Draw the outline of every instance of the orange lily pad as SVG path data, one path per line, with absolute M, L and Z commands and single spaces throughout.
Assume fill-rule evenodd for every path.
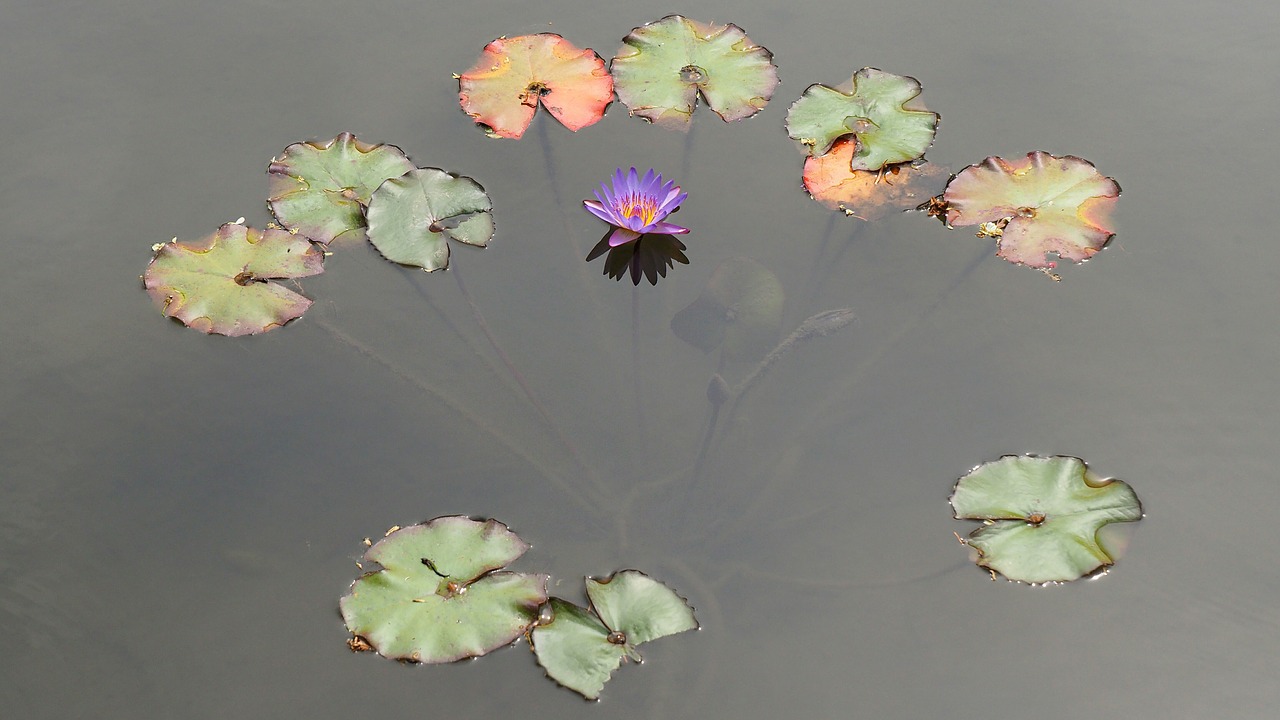
M 489 43 L 476 63 L 459 77 L 459 96 L 462 109 L 493 136 L 519 139 L 528 128 L 539 103 L 567 128 L 576 131 L 600 120 L 613 96 L 613 80 L 600 56 L 590 49 L 583 50 L 556 34 L 543 33 L 512 38 L 500 38 Z
M 826 155 L 808 157 L 805 162 L 803 178 L 804 186 L 813 199 L 834 210 L 840 210 L 849 216 L 869 221 L 878 219 L 892 212 L 914 208 L 940 191 L 950 176 L 949 170 L 941 165 L 922 161 L 889 165 L 879 171 L 851 170 L 851 164 L 859 142 L 854 138 L 844 138 L 837 141 Z

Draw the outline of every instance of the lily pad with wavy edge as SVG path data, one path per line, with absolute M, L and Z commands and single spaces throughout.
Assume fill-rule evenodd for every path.
M 201 240 L 189 242 L 171 241 L 158 246 L 144 274 L 144 287 L 163 313 L 205 333 L 239 336 L 266 332 L 302 315 L 312 304 L 311 300 L 274 281 L 315 275 L 323 272 L 323 252 L 306 238 L 275 229 L 260 231 L 235 223 L 228 223 Z
M 1056 157 L 1043 151 L 1032 151 L 1023 160 L 1009 161 L 993 156 L 978 164 L 967 167 L 949 182 L 943 195 L 947 208 L 946 223 L 953 226 L 984 225 L 984 234 L 999 237 L 999 256 L 1011 262 L 1038 268 L 1052 268 L 1056 264 L 1047 257 L 1051 252 L 1063 259 L 1081 262 L 1091 257 L 1104 247 L 1115 234 L 1109 227 L 1109 216 L 1121 191 L 1115 180 L 1101 175 L 1090 162 L 1074 156 Z
M 373 195 L 367 211 L 369 240 L 385 258 L 394 262 L 431 271 L 447 268 L 449 260 L 448 238 L 478 247 L 486 247 L 494 232 L 490 198 L 476 181 L 434 168 L 414 169 L 399 178 L 386 181 Z
M 281 225 L 323 244 L 329 244 L 336 240 L 363 238 L 364 219 L 363 210 L 374 191 L 387 179 L 398 177 L 415 167 L 398 147 L 384 144 L 371 145 L 360 141 L 348 131 L 325 143 L 301 142 L 289 145 L 278 159 L 273 159 L 269 167 L 269 208 Z
M 1099 530 L 1109 523 L 1138 521 L 1143 516 L 1141 505 L 1132 488 L 1122 481 L 1099 478 L 1089 470 L 1083 460 L 1073 457 L 1006 456 L 978 467 L 957 481 L 951 499 L 956 519 L 982 520 L 984 524 L 962 542 L 978 551 L 977 564 L 999 573 L 1012 580 L 1036 584 L 1067 582 L 1112 566 L 1115 560 L 1097 539 Z
M 699 628 L 693 611 L 685 600 L 668 587 L 638 571 L 624 570 L 603 581 L 587 578 L 587 591 L 591 607 L 590 611 L 558 598 L 550 599 L 551 620 L 539 623 L 530 633 L 531 643 L 539 662 L 553 680 L 589 699 L 596 699 L 613 672 L 626 657 L 638 663 L 643 661 L 635 646 L 666 636 Z
M 367 573 L 354 582 L 349 593 L 341 598 L 340 609 L 348 630 L 386 658 L 426 663 L 443 663 L 486 654 L 517 639 L 536 618 L 538 608 L 546 599 L 547 576 L 497 571 L 522 555 L 530 547 L 498 520 L 479 521 L 459 516 L 447 516 L 391 532 L 365 552 L 363 563 L 375 563 L 383 569 Z
M 912 209 L 939 193 L 951 175 L 945 167 L 924 161 L 887 166 L 879 171 L 851 170 L 851 163 L 858 143 L 855 139 L 845 138 L 837 141 L 826 155 L 805 158 L 803 184 L 813 199 L 834 210 L 843 211 L 846 215 L 868 221 L 879 219 L 891 212 Z
M 582 50 L 557 34 L 544 33 L 510 38 L 499 38 L 488 44 L 475 64 L 459 77 L 459 98 L 462 109 L 493 136 L 519 139 L 530 125 L 539 103 L 567 128 L 575 131 L 600 121 L 613 96 L 613 80 L 599 55 L 590 49 Z
M 691 304 L 675 314 L 671 322 L 672 331 L 678 338 L 707 352 L 721 346 L 727 360 L 734 361 L 756 361 L 775 347 L 780 332 L 785 295 L 782 286 L 772 272 L 756 261 L 743 257 L 735 257 L 725 261 L 713 271 L 702 294 Z
M 876 171 L 886 165 L 912 161 L 922 157 L 933 141 L 939 120 L 938 115 L 925 109 L 918 99 L 922 86 L 916 79 L 867 67 L 857 71 L 850 82 L 838 88 L 817 84 L 811 85 L 789 109 L 786 124 L 789 136 L 807 146 L 812 156 L 826 155 L 838 139 L 852 135 L 858 144 L 851 157 L 850 169 Z
M 624 40 L 624 45 L 610 64 L 619 98 L 633 114 L 666 127 L 687 130 L 699 95 L 726 122 L 741 120 L 757 113 L 768 103 L 779 81 L 770 51 L 752 43 L 741 28 L 733 24 L 719 25 L 691 20 L 678 15 L 670 15 L 658 21 L 635 28 Z

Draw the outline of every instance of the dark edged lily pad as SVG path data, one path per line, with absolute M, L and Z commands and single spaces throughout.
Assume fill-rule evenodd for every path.
M 258 230 L 230 222 L 202 240 L 181 242 L 176 239 L 157 246 L 143 278 L 145 288 L 162 312 L 201 332 L 237 336 L 266 332 L 302 315 L 312 304 L 311 300 L 275 281 L 323 273 L 323 252 L 307 238 L 276 229 Z
M 707 352 L 721 346 L 727 360 L 734 361 L 756 361 L 775 347 L 780 332 L 785 296 L 782 286 L 773 273 L 753 259 L 736 256 L 725 261 L 713 271 L 702 294 L 691 304 L 675 314 L 671 322 L 672 331 L 680 339 Z
M 494 40 L 485 47 L 481 56 L 471 68 L 459 76 L 459 98 L 462 109 L 494 137 L 520 138 L 529 126 L 539 103 L 570 130 L 576 131 L 600 120 L 613 96 L 613 80 L 599 55 L 590 49 L 582 50 L 557 34 L 544 33 Z
M 499 521 L 450 516 L 395 530 L 367 550 L 362 563 L 375 563 L 382 568 L 361 576 L 339 603 L 348 630 L 359 640 L 353 647 L 368 646 L 387 658 L 425 663 L 441 663 L 485 655 L 518 639 L 536 619 L 539 606 L 546 601 L 546 575 L 524 574 L 498 570 L 521 556 L 530 547 Z
M 694 21 L 678 15 L 670 15 L 658 21 L 635 28 L 624 40 L 624 45 L 610 64 L 619 98 L 633 114 L 665 127 L 687 130 L 699 95 L 726 123 L 755 115 L 768 103 L 779 81 L 770 51 L 752 43 L 740 27 L 732 24 L 719 25 Z
M 812 156 L 826 155 L 838 139 L 852 136 L 857 144 L 851 155 L 850 169 L 876 171 L 887 165 L 912 161 L 922 157 L 933 141 L 939 120 L 938 115 L 925 109 L 919 100 L 921 85 L 916 79 L 867 67 L 857 71 L 850 82 L 837 88 L 816 84 L 809 86 L 789 109 L 786 124 L 789 136 L 807 146 Z
M 492 204 L 483 187 L 469 177 L 455 175 L 436 168 L 414 169 L 401 177 L 386 181 L 373 195 L 367 211 L 369 241 L 390 261 L 431 271 L 446 268 L 449 262 L 448 239 L 484 248 L 493 236 Z
M 530 634 L 530 640 L 539 662 L 553 680 L 589 699 L 597 699 L 605 684 L 626 657 L 638 663 L 643 661 L 635 647 L 651 640 L 699 628 L 693 611 L 686 601 L 665 585 L 636 570 L 623 570 L 602 581 L 587 578 L 587 591 L 591 608 L 587 610 L 558 598 L 550 599 L 551 620 L 539 621 Z
M 977 564 L 1013 580 L 1035 584 L 1067 582 L 1109 568 L 1115 561 L 1098 540 L 1099 529 L 1110 523 L 1138 521 L 1144 513 L 1135 493 L 1124 481 L 1098 478 L 1080 458 L 1071 457 L 1006 456 L 978 467 L 957 481 L 951 499 L 956 519 L 982 520 L 984 524 L 962 541 L 978 552 Z
M 994 156 L 964 169 L 949 182 L 943 195 L 947 224 L 953 226 L 981 225 L 979 236 L 996 237 L 999 243 L 998 255 L 1010 262 L 1042 269 L 1055 267 L 1055 263 L 1048 258 L 1051 253 L 1063 259 L 1082 262 L 1100 251 L 1114 235 L 1109 226 L 1109 217 L 1121 191 L 1115 180 L 1101 175 L 1090 162 L 1074 156 L 1057 157 L 1045 152 L 1033 151 L 1022 160 L 1009 161 Z
M 843 138 L 836 142 L 826 155 L 807 157 L 804 164 L 803 184 L 813 199 L 834 210 L 840 210 L 849 216 L 869 221 L 879 219 L 891 212 L 912 209 L 939 193 L 950 177 L 949 170 L 940 165 L 921 160 L 911 163 L 902 163 L 886 166 L 877 171 L 852 170 L 850 166 L 858 144 L 855 139 Z
M 345 132 L 325 143 L 301 142 L 288 146 L 279 158 L 273 159 L 268 169 L 269 181 L 268 207 L 281 225 L 323 244 L 343 239 L 363 239 L 364 222 L 363 211 L 374 191 L 387 179 L 399 177 L 415 167 L 398 147 L 384 144 L 371 145 L 360 141 L 351 133 Z

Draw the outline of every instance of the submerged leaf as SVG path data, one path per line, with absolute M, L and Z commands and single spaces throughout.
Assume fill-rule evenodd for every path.
M 266 332 L 302 315 L 313 301 L 274 281 L 309 276 L 323 272 L 323 252 L 306 238 L 275 229 L 261 231 L 230 222 L 203 239 L 191 242 L 172 241 L 159 246 L 144 275 L 144 287 L 164 314 L 202 332 L 236 336 Z
M 943 198 L 947 206 L 946 223 L 953 226 L 984 225 L 981 235 L 999 237 L 999 256 L 1011 262 L 1038 268 L 1052 268 L 1056 264 L 1048 258 L 1049 253 L 1080 263 L 1100 251 L 1115 234 L 1109 227 L 1109 215 L 1120 194 L 1120 186 L 1111 178 L 1102 176 L 1090 162 L 1074 156 L 1057 157 L 1041 151 L 1033 151 L 1022 160 L 1008 161 L 998 157 L 990 157 L 980 164 L 967 167 L 948 183 Z
M 470 178 L 451 174 L 435 168 L 414 169 L 399 178 L 386 181 L 373 195 L 367 212 L 369 241 L 390 261 L 433 271 L 448 267 L 449 257 L 448 239 L 479 247 L 485 247 L 494 233 L 490 199 L 481 185 Z
M 677 337 L 707 352 L 722 346 L 726 359 L 733 361 L 753 361 L 762 357 L 775 346 L 780 332 L 784 302 L 784 290 L 774 274 L 754 260 L 742 256 L 727 260 L 714 270 L 703 292 L 696 300 L 673 317 L 670 327 Z
M 887 166 L 878 171 L 850 170 L 857 144 L 856 139 L 842 138 L 836 142 L 827 154 L 805 158 L 803 184 L 813 199 L 832 209 L 843 211 L 846 215 L 868 221 L 878 219 L 893 211 L 915 208 L 923 201 L 937 194 L 945 184 L 950 174 L 945 167 L 929 162 L 904 163 Z
M 938 115 L 925 109 L 918 99 L 922 88 L 916 79 L 867 67 L 856 72 L 850 83 L 837 88 L 816 84 L 809 86 L 789 110 L 786 123 L 789 136 L 807 146 L 812 156 L 826 155 L 838 139 L 852 135 L 857 144 L 851 155 L 850 169 L 876 171 L 889 164 L 913 161 L 921 157 L 933 141 L 939 119 Z
M 624 45 L 610 64 L 619 98 L 633 114 L 667 127 L 687 130 L 699 95 L 726 122 L 740 120 L 758 113 L 770 99 L 778 83 L 777 70 L 767 49 L 753 44 L 739 26 L 702 23 L 674 14 L 634 29 L 624 40 Z
M 1122 481 L 1101 479 L 1089 471 L 1084 461 L 1073 457 L 1006 456 L 978 467 L 957 482 L 950 501 L 956 518 L 985 521 L 963 542 L 979 552 L 977 563 L 1012 580 L 1038 584 L 1070 581 L 1113 565 L 1115 560 L 1098 541 L 1098 532 L 1105 524 L 1141 520 L 1142 507 L 1134 491 Z
M 268 168 L 270 182 L 268 206 L 281 225 L 323 244 L 342 239 L 363 237 L 364 220 L 363 211 L 373 193 L 385 180 L 398 177 L 415 167 L 398 147 L 384 144 L 371 145 L 360 141 L 350 133 L 345 132 L 326 143 L 302 142 L 291 145 Z
M 602 59 L 593 51 L 580 49 L 557 34 L 542 33 L 511 38 L 500 38 L 488 44 L 475 64 L 459 77 L 459 98 L 462 109 L 494 136 L 519 139 L 528 127 L 539 103 L 570 130 L 576 131 L 600 120 L 613 96 L 613 79 L 609 74 Z
M 440 663 L 484 655 L 517 639 L 536 618 L 537 609 L 546 599 L 547 576 L 495 571 L 521 556 L 529 547 L 504 525 L 494 520 L 480 521 L 452 515 L 394 531 L 368 549 L 362 563 L 377 563 L 383 569 L 362 575 L 339 603 L 348 630 L 387 658 L 426 663 Z

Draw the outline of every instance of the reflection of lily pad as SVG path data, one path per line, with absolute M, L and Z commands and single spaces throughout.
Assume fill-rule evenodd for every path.
M 495 571 L 521 556 L 529 547 L 502 523 L 451 516 L 396 530 L 367 550 L 362 562 L 378 564 L 382 569 L 359 577 L 339 604 L 348 630 L 385 657 L 427 663 L 440 663 L 484 655 L 517 639 L 536 618 L 537 609 L 546 599 L 547 576 Z
M 864 220 L 876 220 L 893 211 L 911 209 L 937 194 L 945 184 L 950 175 L 948 170 L 942 166 L 924 161 L 886 166 L 879 171 L 851 170 L 851 165 L 858 141 L 848 138 L 842 138 L 836 142 L 826 155 L 806 157 L 803 179 L 805 187 L 815 200 L 832 209 L 843 211 L 847 215 Z
M 980 553 L 976 563 L 1014 580 L 1032 583 L 1066 582 L 1111 566 L 1115 561 L 1096 537 L 1105 524 L 1141 520 L 1142 507 L 1134 491 L 1122 481 L 1101 479 L 1089 471 L 1084 461 L 1073 457 L 1006 456 L 977 468 L 959 480 L 950 499 L 957 519 L 983 520 L 985 524 L 963 541 Z
M 580 49 L 556 34 L 543 33 L 510 38 L 500 38 L 488 44 L 474 66 L 459 76 L 460 103 L 463 110 L 495 137 L 520 138 L 528 127 L 539 103 L 570 130 L 576 131 L 600 120 L 613 96 L 613 80 L 600 57 L 590 49 Z
M 204 239 L 192 242 L 172 241 L 159 246 L 144 275 L 144 287 L 164 314 L 202 332 L 236 336 L 261 333 L 301 316 L 311 306 L 311 300 L 274 281 L 323 273 L 323 252 L 306 238 L 275 229 L 260 231 L 238 224 L 226 224 Z
M 628 570 L 616 573 L 605 581 L 587 580 L 587 592 L 591 602 L 591 612 L 558 598 L 551 598 L 552 620 L 539 623 L 531 632 L 531 642 L 540 663 L 552 679 L 590 699 L 596 699 L 613 672 L 626 657 L 638 663 L 643 660 L 634 646 L 662 637 L 699 628 L 693 612 L 686 601 L 665 585 L 637 571 Z
M 933 141 L 939 118 L 938 114 L 925 110 L 918 100 L 922 88 L 916 79 L 864 67 L 854 75 L 850 83 L 837 88 L 816 84 L 810 86 L 790 108 L 786 122 L 789 136 L 809 147 L 811 156 L 826 155 L 838 138 L 853 135 L 858 144 L 851 157 L 851 169 L 876 171 L 888 164 L 913 161 L 921 157 Z
M 672 15 L 633 30 L 624 40 L 625 45 L 611 63 L 618 96 L 633 114 L 667 127 L 687 130 L 699 93 L 710 108 L 728 122 L 752 116 L 766 105 L 778 83 L 778 76 L 769 51 L 752 43 L 739 26 L 707 24 Z
M 449 258 L 448 238 L 479 247 L 485 247 L 494 233 L 490 199 L 481 186 L 471 178 L 454 175 L 435 168 L 414 169 L 401 177 L 386 181 L 373 195 L 367 211 L 369 240 L 389 261 L 433 271 L 447 267 Z
M 774 274 L 754 260 L 742 256 L 725 261 L 713 271 L 702 294 L 692 303 L 672 317 L 671 327 L 676 337 L 707 352 L 721 346 L 727 359 L 734 361 L 753 361 L 762 357 L 775 346 L 780 332 L 785 293 Z
M 1011 162 L 998 157 L 990 157 L 980 164 L 967 167 L 950 181 L 943 196 L 947 209 L 947 225 L 959 226 L 983 224 L 985 230 L 980 235 L 999 237 L 999 255 L 1009 261 L 1037 268 L 1051 268 L 1055 264 L 1046 257 L 1051 254 L 1080 263 L 1100 251 L 1115 234 L 1109 228 L 1109 214 L 1120 194 L 1120 186 L 1112 179 L 1101 175 L 1090 162 L 1073 156 L 1056 157 L 1037 150 L 1028 154 L 1025 159 Z
M 362 213 L 372 194 L 385 180 L 401 176 L 415 167 L 398 147 L 383 144 L 373 145 L 361 142 L 349 133 L 343 133 L 326 143 L 303 142 L 290 145 L 278 159 L 273 159 L 268 170 L 270 180 L 268 205 L 281 225 L 326 245 L 337 239 L 360 238 L 365 224 Z

